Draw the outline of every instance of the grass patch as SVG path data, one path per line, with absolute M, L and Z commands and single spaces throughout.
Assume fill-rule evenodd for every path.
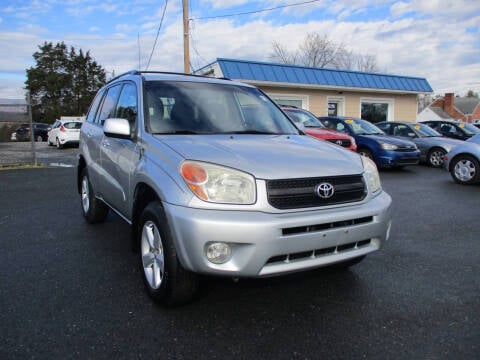
M 47 167 L 41 164 L 34 165 L 34 164 L 15 164 L 13 165 L 0 165 L 0 171 L 3 170 L 9 170 L 28 169 L 40 169 L 45 168 Z

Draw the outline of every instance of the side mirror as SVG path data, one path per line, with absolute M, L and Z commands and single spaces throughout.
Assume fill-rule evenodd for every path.
M 117 118 L 109 118 L 105 120 L 103 128 L 104 134 L 109 137 L 127 139 L 131 139 L 131 131 L 130 124 L 127 119 Z

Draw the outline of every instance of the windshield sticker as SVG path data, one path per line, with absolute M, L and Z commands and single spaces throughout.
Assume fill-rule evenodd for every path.
M 420 125 L 416 125 L 413 127 L 417 130 L 420 130 Z
M 464 123 L 460 123 L 459 126 L 460 128 L 464 128 L 465 126 L 465 124 Z
M 344 121 L 346 122 L 344 123 L 351 124 L 354 122 L 352 119 L 348 119 Z

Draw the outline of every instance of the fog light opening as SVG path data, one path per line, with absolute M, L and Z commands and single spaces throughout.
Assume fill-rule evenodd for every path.
M 206 247 L 206 256 L 209 261 L 215 264 L 221 264 L 225 263 L 230 260 L 231 256 L 231 248 L 228 244 L 220 242 L 216 242 L 214 243 L 209 243 Z

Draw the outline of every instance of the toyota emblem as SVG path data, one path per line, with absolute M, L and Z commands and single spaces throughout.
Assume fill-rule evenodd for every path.
M 333 196 L 334 194 L 334 188 L 332 184 L 328 183 L 324 182 L 326 183 L 320 183 L 320 184 L 316 186 L 315 191 L 318 196 L 324 199 L 327 199 Z

